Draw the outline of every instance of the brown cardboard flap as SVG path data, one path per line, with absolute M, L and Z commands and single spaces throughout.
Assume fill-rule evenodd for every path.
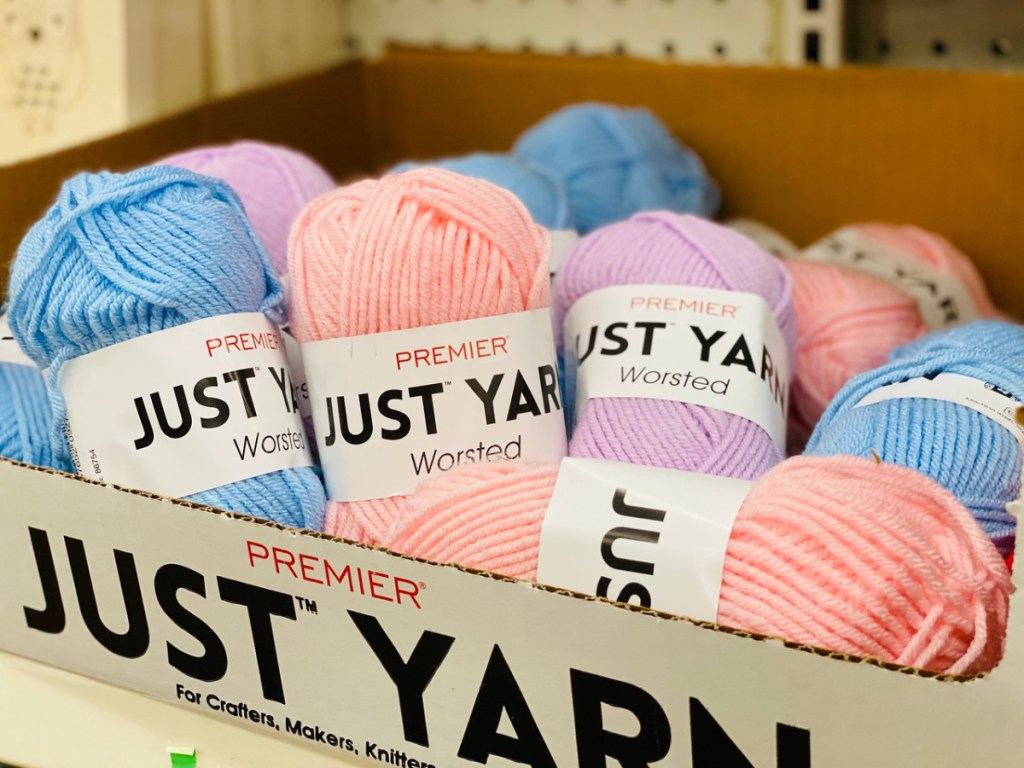
M 523 129 L 563 104 L 587 100 L 646 106 L 662 117 L 679 138 L 699 152 L 723 188 L 724 214 L 759 218 L 803 245 L 844 224 L 868 220 L 916 224 L 947 236 L 975 259 L 998 303 L 1015 315 L 1024 315 L 1024 300 L 1005 276 L 1015 274 L 1024 248 L 1024 197 L 1019 188 L 1024 159 L 1024 75 L 849 68 L 836 70 L 684 66 L 625 60 L 438 52 L 397 49 L 370 69 L 378 160 L 385 164 L 405 158 L 426 158 L 473 149 L 506 149 Z

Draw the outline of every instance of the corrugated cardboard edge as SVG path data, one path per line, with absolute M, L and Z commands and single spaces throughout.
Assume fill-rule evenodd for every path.
M 764 635 L 700 620 L 564 589 L 520 580 L 495 573 L 451 563 L 444 563 L 391 551 L 384 548 L 357 542 L 315 531 L 284 526 L 274 522 L 185 500 L 162 496 L 151 492 L 100 482 L 48 468 L 38 467 L 0 457 L 0 462 L 59 478 L 110 489 L 118 492 L 164 502 L 172 505 L 201 511 L 224 518 L 275 529 L 289 534 L 296 538 L 305 537 L 326 540 L 345 546 L 377 551 L 402 560 L 459 571 L 477 577 L 519 585 L 531 589 L 551 593 L 572 599 L 604 604 L 613 608 L 645 616 L 659 621 L 682 622 L 718 633 L 740 637 L 759 642 L 776 643 L 787 648 L 844 662 L 874 666 L 914 677 L 965 684 L 985 678 L 990 673 L 968 676 L 946 674 L 888 662 L 872 657 L 862 657 L 818 647 L 789 641 L 783 638 Z

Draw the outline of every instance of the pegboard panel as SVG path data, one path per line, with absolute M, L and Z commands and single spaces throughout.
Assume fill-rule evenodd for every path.
M 348 0 L 353 41 L 364 55 L 375 55 L 389 42 L 427 46 L 549 53 L 607 54 L 695 62 L 769 63 L 778 60 L 778 0 Z
M 212 95 L 219 97 L 326 68 L 353 56 L 349 16 L 349 3 L 344 0 L 279 0 L 255 2 L 251 0 L 206 0 L 209 29 L 209 61 Z
M 778 63 L 789 65 L 816 64 L 827 66 L 837 66 L 842 63 L 844 52 L 844 0 L 778 0 L 776 19 Z M 857 5 L 855 0 L 850 6 Z
M 856 12 L 847 14 L 847 35 L 849 55 L 851 60 L 894 67 L 957 69 L 1024 69 L 1024 3 L 1019 0 L 856 0 Z
M 197 104 L 206 97 L 204 57 L 204 0 L 0 0 L 0 166 L 126 129 L 131 125 Z

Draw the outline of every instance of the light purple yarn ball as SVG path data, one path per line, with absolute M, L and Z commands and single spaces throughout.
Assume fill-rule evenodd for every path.
M 288 147 L 252 141 L 242 141 L 235 144 L 200 147 L 161 159 L 157 164 L 176 166 L 225 181 L 232 187 L 241 200 L 252 225 L 267 252 L 278 275 L 287 274 L 287 244 L 291 225 L 308 202 L 336 186 L 329 174 L 308 156 Z
M 789 275 L 780 261 L 764 252 L 747 238 L 724 227 L 693 216 L 662 212 L 647 212 L 597 230 L 581 239 L 568 252 L 553 285 L 554 320 L 560 351 L 564 348 L 561 329 L 566 313 L 577 299 L 595 290 L 616 285 L 649 284 L 696 286 L 762 295 L 773 312 L 793 361 L 795 327 Z M 743 479 L 755 479 L 785 457 L 762 427 L 740 416 L 707 407 L 663 400 L 631 398 L 600 398 L 587 403 L 570 441 L 571 456 L 599 458 Z

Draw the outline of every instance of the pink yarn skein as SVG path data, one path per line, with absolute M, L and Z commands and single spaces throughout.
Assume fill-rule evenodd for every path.
M 799 453 L 828 405 L 845 383 L 855 376 L 883 365 L 893 349 L 928 334 L 929 330 L 920 316 L 917 303 L 912 296 L 877 277 L 842 266 L 795 258 L 784 262 L 793 279 L 793 303 L 796 316 L 797 346 L 788 431 L 790 453 Z M 903 253 L 941 273 L 953 276 L 965 286 L 982 317 L 994 317 L 998 314 L 979 275 L 970 260 L 944 238 L 916 227 L 879 224 L 855 225 L 866 236 Z
M 648 284 L 695 286 L 752 293 L 762 296 L 771 307 L 793 359 L 795 334 L 789 275 L 779 260 L 767 254 L 747 238 L 727 228 L 696 217 L 666 212 L 639 213 L 626 221 L 604 227 L 584 237 L 569 249 L 554 281 L 555 332 L 561 349 L 564 318 L 576 300 L 593 291 L 613 285 Z M 783 459 L 783 454 L 760 426 L 742 417 L 712 408 L 663 400 L 634 398 L 601 398 L 588 402 L 571 438 L 569 449 L 571 456 L 599 458 L 752 480 Z
M 770 470 L 755 483 L 738 513 L 726 554 L 716 621 L 726 626 L 886 662 L 956 674 L 975 674 L 994 668 L 1003 654 L 1011 579 L 1006 566 L 970 513 L 947 491 L 923 475 L 903 467 L 858 457 L 793 457 Z M 541 525 L 556 481 L 557 467 L 505 465 L 461 468 L 424 485 L 409 501 L 407 510 L 384 543 L 393 550 L 444 563 L 455 563 L 528 581 L 536 581 Z
M 525 206 L 511 193 L 491 183 L 440 169 L 427 167 L 352 184 L 316 198 L 301 214 L 294 225 L 289 246 L 289 267 L 292 295 L 289 317 L 293 333 L 300 342 L 363 335 L 520 312 L 549 306 L 549 232 L 535 224 Z M 379 543 L 403 507 L 403 496 L 346 503 L 329 502 L 325 526 L 328 533 L 367 543 Z
M 236 144 L 200 147 L 164 158 L 156 164 L 176 166 L 226 181 L 239 196 L 254 229 L 268 253 L 278 275 L 287 273 L 287 241 L 292 222 L 309 201 L 335 187 L 335 183 L 326 171 L 306 155 L 288 147 L 253 141 L 243 141 Z

